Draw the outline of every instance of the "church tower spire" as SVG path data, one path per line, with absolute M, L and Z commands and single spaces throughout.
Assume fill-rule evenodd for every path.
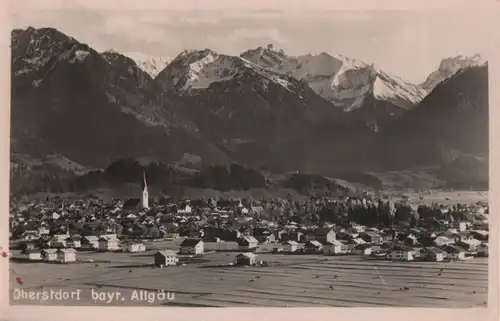
M 147 209 L 149 209 L 149 198 L 147 185 L 145 171 L 143 168 L 143 178 L 141 186 L 142 194 L 142 208 Z

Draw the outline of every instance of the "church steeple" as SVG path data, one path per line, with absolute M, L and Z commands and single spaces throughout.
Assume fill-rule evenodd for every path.
M 142 208 L 147 209 L 149 208 L 149 203 L 148 205 L 149 200 L 147 184 L 146 179 L 145 170 L 143 170 L 143 178 L 141 186 L 142 194 Z

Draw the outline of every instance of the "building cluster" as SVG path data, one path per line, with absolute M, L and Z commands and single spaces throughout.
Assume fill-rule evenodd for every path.
M 282 213 L 278 216 L 268 213 L 292 200 L 259 201 L 240 199 L 185 200 L 177 201 L 165 198 L 156 201 L 149 198 L 144 180 L 142 198 L 124 201 L 116 200 L 105 202 L 94 199 L 75 201 L 56 199 L 35 202 L 27 201 L 11 204 L 10 222 L 11 246 L 19 247 L 29 259 L 63 262 L 75 261 L 78 250 L 139 252 L 147 250 L 143 240 L 185 238 L 178 249 L 158 252 L 155 256 L 155 263 L 165 266 L 179 263 L 176 255 L 202 255 L 207 251 L 241 251 L 240 261 L 255 263 L 255 252 L 265 251 L 296 254 L 320 253 L 324 255 L 340 255 L 355 254 L 375 258 L 398 260 L 428 260 L 463 259 L 477 255 L 488 256 L 488 205 L 479 203 L 468 207 L 460 206 L 461 220 L 437 218 L 420 218 L 420 224 L 360 224 L 351 220 L 332 221 L 318 219 L 307 213 Z M 327 203 L 332 200 L 311 200 L 314 206 Z M 366 199 L 361 199 L 358 204 L 366 204 Z M 336 202 L 352 202 L 352 200 L 336 200 Z M 311 204 L 306 204 L 305 209 L 312 208 Z M 440 212 L 451 209 L 442 207 Z

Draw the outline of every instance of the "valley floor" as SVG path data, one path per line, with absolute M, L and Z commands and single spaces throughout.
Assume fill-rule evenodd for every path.
M 374 307 L 378 306 L 463 308 L 476 307 L 486 307 L 488 279 L 488 258 L 481 258 L 460 262 L 399 262 L 371 260 L 356 256 L 295 255 L 259 253 L 257 259 L 269 262 L 269 266 L 255 267 L 218 266 L 233 262 L 237 252 L 208 252 L 200 259 L 188 258 L 185 266 L 152 268 L 154 249 L 141 253 L 103 253 L 79 252 L 77 259 L 82 260 L 93 259 L 93 263 L 54 264 L 40 263 L 11 263 L 10 287 L 12 304 L 85 305 L 98 305 L 139 306 L 150 305 L 229 307 L 234 306 L 256 306 L 279 307 L 291 306 L 314 307 L 324 306 L 339 307 Z M 21 288 L 27 291 L 58 290 L 67 291 L 81 290 L 80 300 L 14 300 L 14 292 Z M 134 291 L 141 290 L 157 293 L 162 290 L 169 294 L 170 300 L 157 298 L 151 303 L 144 300 L 132 300 Z M 108 293 L 120 292 L 121 300 L 114 299 L 109 302 L 92 300 L 92 293 Z M 167 246 L 173 250 L 177 244 L 169 242 L 156 245 L 160 248 Z M 18 285 L 15 280 L 20 275 L 24 281 L 24 285 Z

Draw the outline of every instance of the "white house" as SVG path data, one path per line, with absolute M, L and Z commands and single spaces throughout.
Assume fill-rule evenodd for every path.
M 176 265 L 179 261 L 177 255 L 174 251 L 168 250 L 164 250 L 166 251 L 158 251 L 154 256 L 154 262 L 155 266 L 172 266 Z
M 244 237 L 240 237 L 237 241 L 238 245 L 238 249 L 242 251 L 248 251 L 255 250 L 258 246 L 259 241 L 252 236 L 242 236 Z
M 343 244 L 340 242 L 336 240 L 323 244 L 323 254 L 326 255 L 345 254 L 347 253 L 347 247 Z
M 47 226 L 42 225 L 42 226 L 39 227 L 38 232 L 39 235 L 47 235 L 51 232 L 50 231 Z
M 78 235 L 74 235 L 65 239 L 65 247 L 70 248 L 81 248 L 81 237 Z
M 474 252 L 478 249 L 477 248 L 482 242 L 478 240 L 471 238 L 473 239 L 462 240 L 456 243 L 459 246 L 463 248 L 467 251 Z
M 246 266 L 254 265 L 256 262 L 256 257 L 257 257 L 254 253 L 250 252 L 246 252 L 248 253 L 241 253 L 236 256 L 235 260 L 235 264 L 238 265 L 244 265 L 242 266 L 248 265 Z
M 88 248 L 94 249 L 98 249 L 99 247 L 99 239 L 97 236 L 93 235 L 88 235 L 90 236 L 85 236 L 83 242 L 86 246 Z
M 146 251 L 146 247 L 145 244 L 141 243 L 129 243 L 126 248 L 127 252 L 142 252 Z
M 50 246 L 54 248 L 66 247 L 66 239 L 69 238 L 69 234 L 60 234 L 58 235 L 54 235 L 50 241 Z
M 298 250 L 299 244 L 296 242 L 291 240 L 289 241 L 285 241 L 287 242 L 283 243 L 283 252 L 287 252 L 292 253 L 290 252 L 295 252 Z
M 58 251 L 57 252 L 57 260 L 61 262 L 62 263 L 66 263 L 75 262 L 76 260 L 76 250 L 70 248 L 68 249 L 61 249 Z
M 40 251 L 34 250 L 30 250 L 32 251 L 27 251 L 26 255 L 27 255 L 28 260 L 33 261 L 39 261 L 43 259 L 42 257 L 42 253 Z
M 196 239 L 188 238 L 183 241 L 180 245 L 180 254 L 199 255 L 205 254 L 204 253 L 204 242 L 200 239 Z
M 43 259 L 44 260 L 50 262 L 58 261 L 57 260 L 57 252 L 58 250 L 53 248 L 49 248 L 47 249 L 43 249 L 41 252 Z
M 460 260 L 464 260 L 465 258 L 465 253 L 466 253 L 465 249 L 455 245 L 447 245 L 449 246 L 445 246 L 444 249 L 447 253 L 447 257 L 451 259 Z
M 437 261 L 435 262 L 443 261 L 446 256 L 446 252 L 436 247 L 428 247 L 421 250 L 420 251 L 420 256 L 426 260 L 431 261 Z
M 393 260 L 400 260 L 409 261 L 414 260 L 413 253 L 414 255 L 414 249 L 409 247 L 403 246 L 396 246 L 389 252 L 388 257 Z
M 115 251 L 120 250 L 120 240 L 114 236 L 104 235 L 106 236 L 102 236 L 99 240 L 99 246 L 98 244 L 99 251 Z
M 373 246 L 371 244 L 365 243 L 363 244 L 359 244 L 355 246 L 354 247 L 354 251 L 353 249 L 354 254 L 363 255 L 371 255 L 371 254 L 373 250 Z

